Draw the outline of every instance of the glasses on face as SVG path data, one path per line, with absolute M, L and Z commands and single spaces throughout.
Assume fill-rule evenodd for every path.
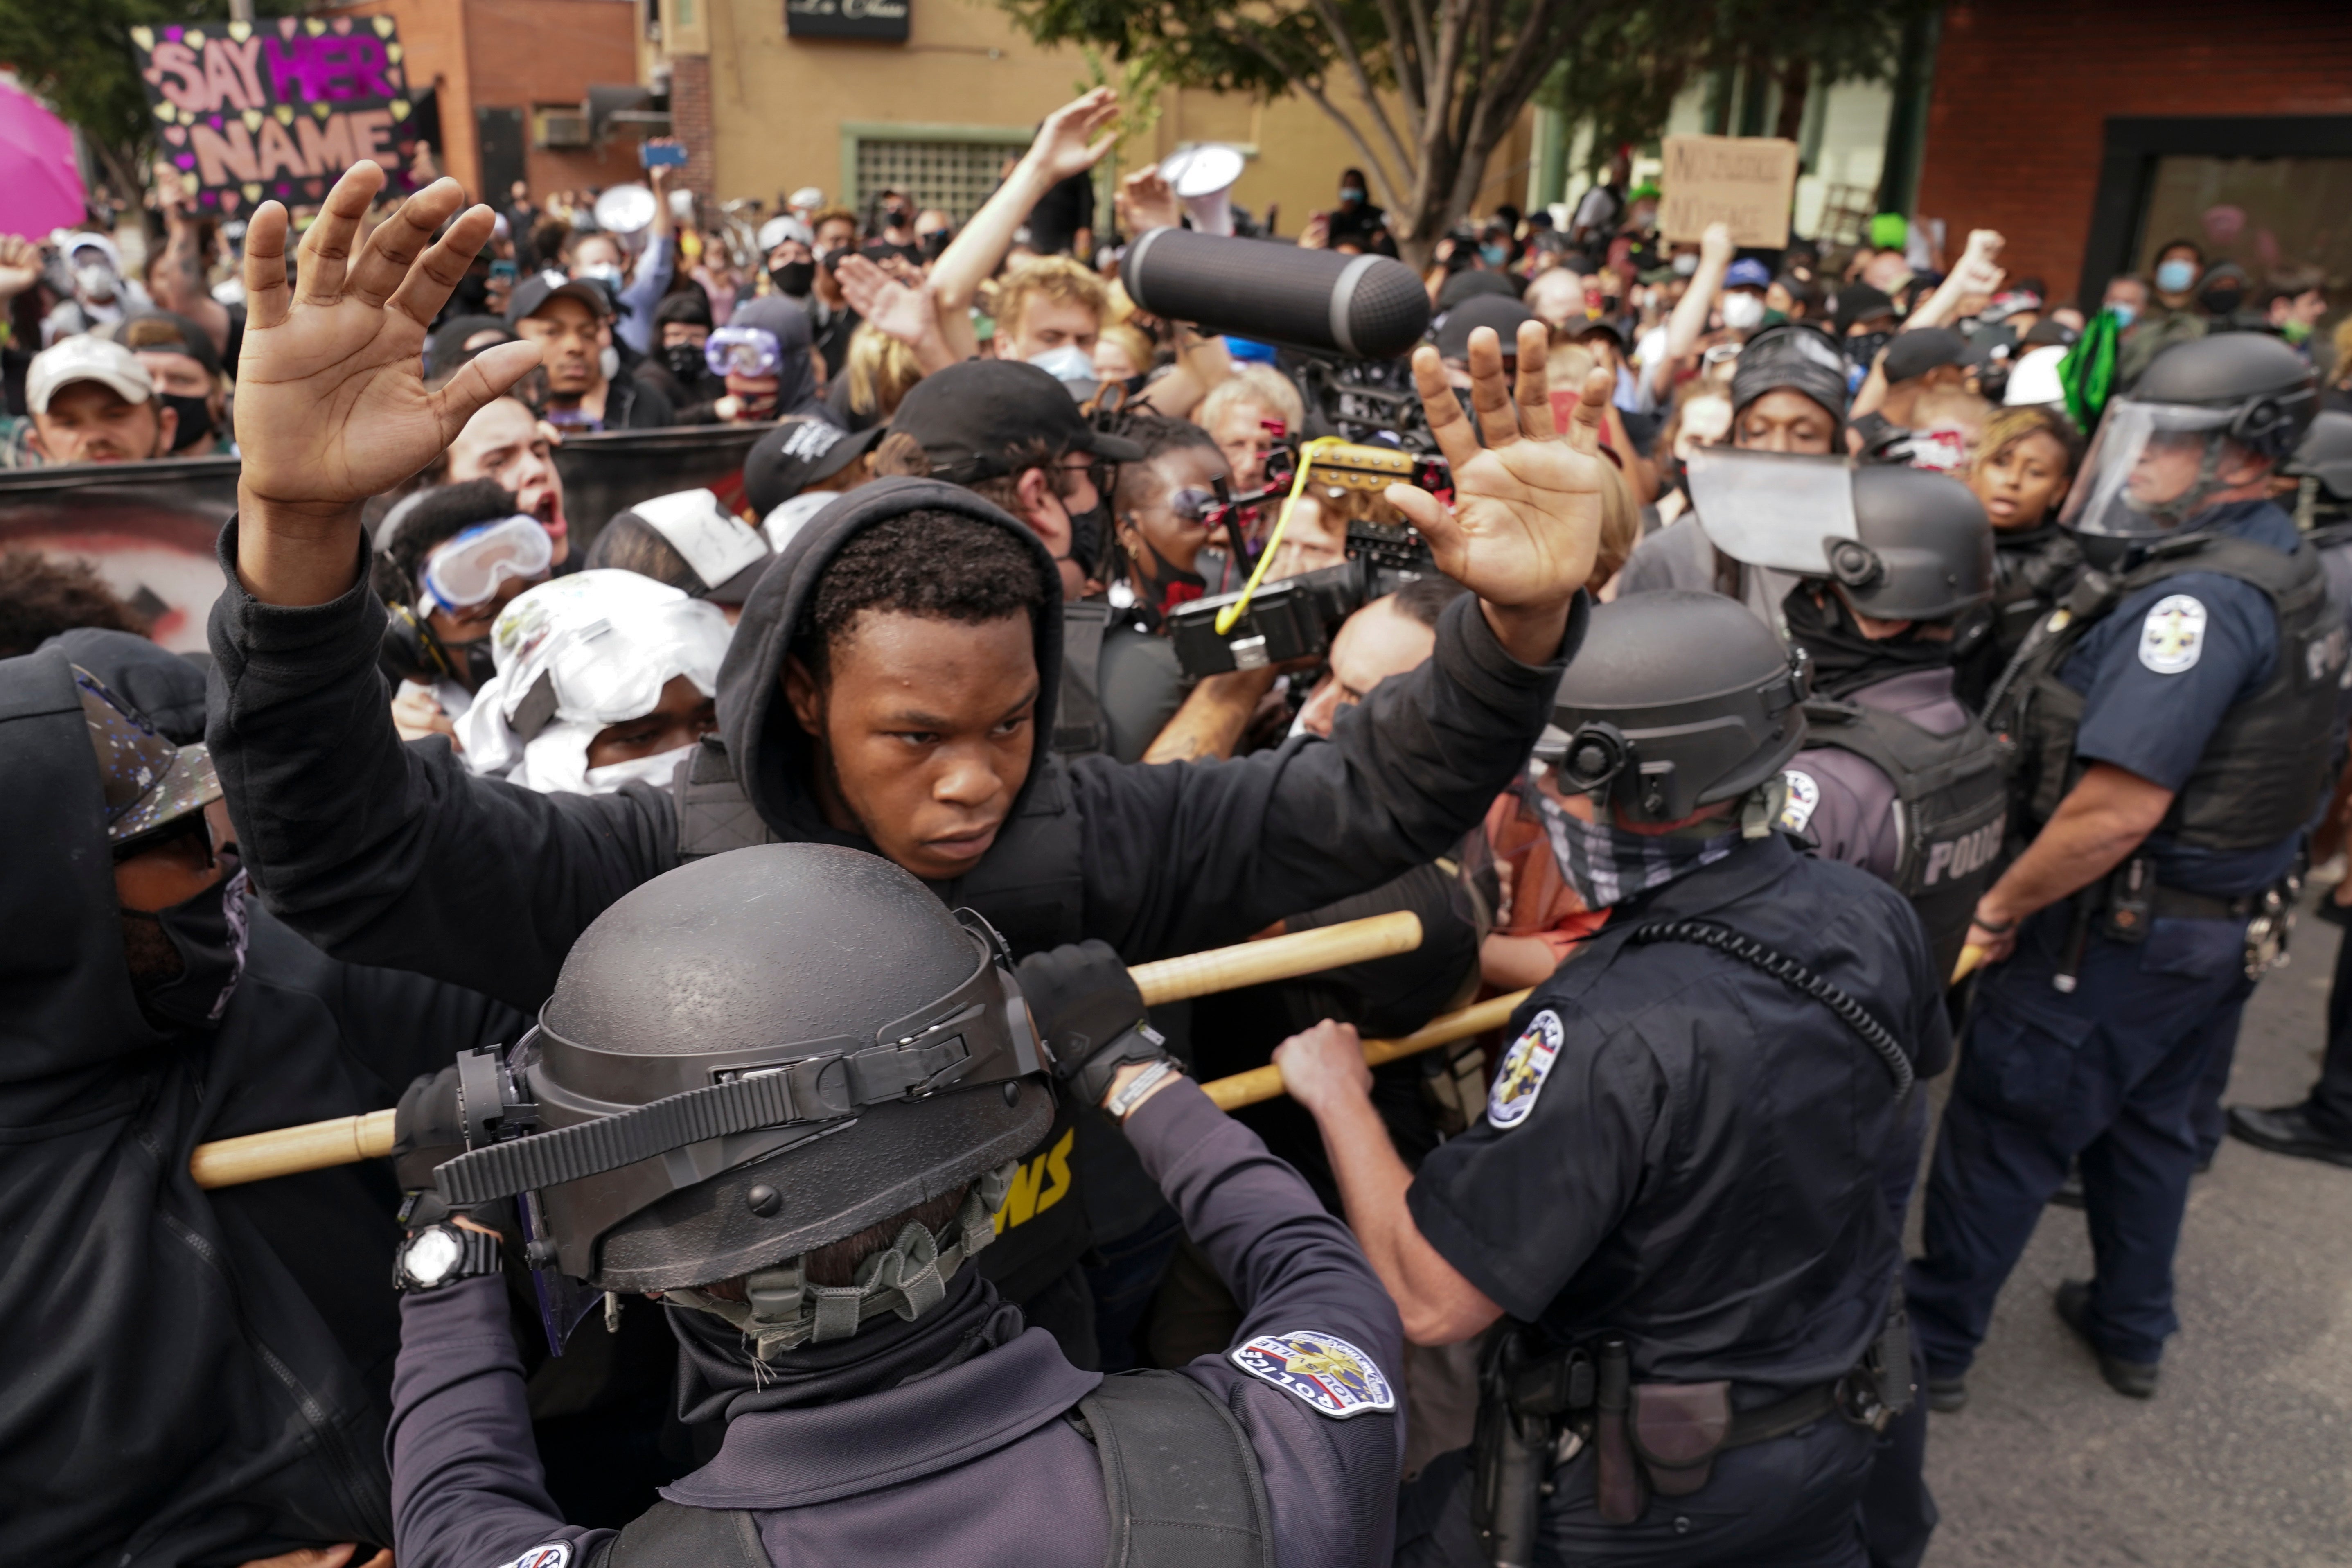
M 1220 515 L 1224 506 L 1213 491 L 1189 487 L 1176 490 L 1169 499 L 1167 504 L 1171 512 L 1179 519 L 1193 523 L 1205 525 Z
M 1115 488 L 1118 466 L 1115 462 L 1093 457 L 1084 457 L 1076 461 L 1066 460 L 1055 467 L 1061 476 L 1059 494 L 1066 494 L 1076 476 L 1084 475 L 1091 481 L 1098 498 L 1106 498 L 1111 495 Z

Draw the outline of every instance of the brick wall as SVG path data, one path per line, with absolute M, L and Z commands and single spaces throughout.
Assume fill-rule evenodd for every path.
M 2352 4 L 2345 0 L 2245 0 L 2221 5 L 2156 0 L 1976 0 L 1948 7 L 1937 64 L 1917 212 L 1948 222 L 1954 257 L 1969 228 L 1994 227 L 2010 242 L 2002 260 L 2011 276 L 2040 275 L 2061 300 L 2075 292 L 2100 174 L 2105 120 L 2110 116 L 2352 115 Z
M 677 56 L 671 59 L 670 110 L 672 134 L 687 147 L 689 160 L 683 169 L 684 184 L 702 197 L 711 198 L 716 193 L 714 148 L 715 144 L 710 61 L 704 56 Z

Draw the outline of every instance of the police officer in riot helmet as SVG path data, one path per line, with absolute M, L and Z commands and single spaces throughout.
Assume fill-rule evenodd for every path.
M 1910 1402 L 1910 1363 L 1894 1294 L 1900 1260 L 1900 1201 L 1885 1183 L 1918 1155 L 1917 1078 L 1942 1070 L 1950 1047 L 1939 983 L 1918 923 L 1892 888 L 1849 867 L 1804 855 L 1775 828 L 1784 767 L 1805 740 L 1803 669 L 1752 614 L 1717 595 L 1664 591 L 1596 609 L 1591 643 L 1560 681 L 1542 799 L 1563 877 L 1609 921 L 1517 1010 L 1482 1120 L 1408 1173 L 1382 1135 L 1351 1033 L 1333 1025 L 1286 1042 L 1276 1059 L 1320 1126 L 1354 1229 L 1418 1343 L 1455 1343 L 1510 1319 L 1486 1352 L 1476 1445 L 1433 1461 L 1402 1496 L 1397 1562 L 1410 1563 L 1863 1562 L 1857 1511 L 1877 1428 Z
M 1099 942 L 1050 950 L 1013 967 L 996 933 L 880 858 L 834 846 L 753 847 L 671 871 L 621 898 L 582 935 L 536 1027 L 508 1049 L 469 1053 L 403 1100 L 399 1170 L 415 1193 L 399 1271 L 404 1328 L 389 1448 L 403 1563 L 763 1568 L 771 1563 L 1248 1564 L 1375 1562 L 1388 1553 L 1399 1449 L 1397 1314 L 1339 1222 L 1175 1067 L 1118 958 Z M 1104 1106 L 1240 1300 L 1244 1321 L 1228 1350 L 1179 1370 L 1113 1376 L 1079 1370 L 969 1264 L 1014 1213 L 1066 1194 L 1066 1150 L 1028 1162 L 1060 1093 Z M 710 1458 L 619 1533 L 565 1523 L 542 1489 L 500 1275 L 500 1234 L 519 1231 L 551 1343 L 607 1331 L 596 1313 L 664 1311 L 681 1351 L 677 1414 Z
M 2273 1152 L 2352 1167 L 2352 940 L 2341 941 L 2328 1003 L 2328 1038 L 2319 1079 L 2303 1102 L 2270 1108 L 2237 1104 L 2228 1109 L 2228 1131 L 2238 1139 Z M 2306 541 L 2317 552 L 2337 606 L 2352 605 L 2352 414 L 2330 410 L 2318 414 L 2282 475 L 2293 484 L 2297 511 L 2307 516 L 2312 526 Z M 2352 918 L 2352 877 L 2340 881 L 2320 905 L 2320 916 L 2340 924 Z M 2315 832 L 2314 858 L 2326 855 L 2323 837 L 2341 847 L 2346 784 L 2339 781 L 2334 807 L 2337 817 Z
M 1969 920 L 2000 847 L 2006 795 L 1993 740 L 1954 697 L 1953 648 L 1990 594 L 1992 536 L 1982 506 L 1961 483 L 1921 469 L 1889 466 L 1807 470 L 1825 489 L 1824 505 L 1761 510 L 1753 520 L 1730 515 L 1746 492 L 1769 487 L 1787 458 L 1743 455 L 1711 496 L 1712 528 L 1727 552 L 1749 565 L 1802 573 L 1780 605 L 1789 643 L 1805 652 L 1812 672 L 1807 748 L 1790 764 L 1782 825 L 1827 855 L 1891 881 L 1919 910 L 1942 973 L 1958 959 Z
M 2314 416 L 2310 369 L 2289 346 L 2262 334 L 2228 332 L 2168 349 L 2106 416 L 2064 514 L 2092 566 L 2007 670 L 1988 704 L 1988 723 L 2018 747 L 2017 811 L 2033 838 L 1979 902 L 1968 937 L 1993 964 L 1984 978 L 1929 1178 L 1925 1256 L 1912 1268 L 1909 1295 L 1939 1408 L 1958 1408 L 1996 1297 L 2071 1160 L 2078 1161 L 2095 1247 L 2096 1279 L 2063 1285 L 2054 1305 L 2119 1394 L 2150 1397 L 2173 1317 L 2172 1261 L 2200 1136 L 2218 1142 L 2218 1089 L 2245 1000 L 2279 950 L 2303 833 L 2319 803 L 2333 756 L 2344 641 L 2319 562 L 2270 497 L 2273 476 Z

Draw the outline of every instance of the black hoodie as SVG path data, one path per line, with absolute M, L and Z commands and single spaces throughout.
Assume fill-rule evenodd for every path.
M 202 676 L 188 663 L 126 633 L 76 632 L 0 666 L 0 791 L 9 802 L 8 875 L 0 884 L 0 1564 L 236 1563 L 302 1546 L 389 1540 L 389 1498 L 381 1451 L 398 1322 L 390 1280 L 395 1194 L 380 1166 L 347 1167 L 205 1194 L 186 1173 L 195 1142 L 389 1106 L 410 1078 L 467 1047 L 515 1035 L 520 1016 L 448 985 L 330 961 L 251 902 L 247 968 L 224 1018 L 211 1030 L 163 1033 L 142 1016 L 124 959 L 97 766 L 69 663 L 155 709 L 159 730 L 184 743 L 202 717 Z

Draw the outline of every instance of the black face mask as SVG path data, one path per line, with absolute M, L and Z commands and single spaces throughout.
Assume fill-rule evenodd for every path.
M 1102 555 L 1104 544 L 1112 526 L 1110 509 L 1098 496 L 1097 505 L 1084 511 L 1074 510 L 1063 503 L 1072 529 L 1072 556 L 1091 577 Z
M 173 451 L 184 451 L 213 435 L 214 426 L 208 398 L 183 395 L 157 394 L 162 405 L 175 411 L 178 416 Z
M 944 254 L 951 240 L 953 231 L 942 228 L 932 231 L 920 237 L 919 243 L 922 255 L 925 260 L 935 260 Z
M 2213 316 L 2227 316 L 2238 310 L 2242 304 L 2245 297 L 2242 290 L 2232 288 L 2217 288 L 2209 289 L 2199 295 L 2199 303 Z
M 163 941 L 143 940 L 134 929 L 126 929 L 126 949 L 131 958 L 133 984 L 143 1014 L 161 1029 L 207 1028 L 216 1025 L 226 1010 L 245 967 L 248 929 L 245 905 L 247 879 L 240 868 L 181 904 L 156 912 L 121 910 L 127 928 L 135 922 L 159 931 Z M 234 858 L 224 855 L 225 868 L 234 868 Z M 163 956 L 166 944 L 177 965 Z
M 1844 344 L 1844 351 L 1849 363 L 1866 373 L 1891 339 L 1892 333 L 1881 331 L 1846 338 Z
M 769 270 L 772 283 L 780 293 L 795 299 L 806 297 L 813 285 L 815 265 L 813 261 L 791 261 L 772 266 Z
M 488 274 L 469 272 L 460 279 L 453 292 L 453 303 L 458 308 L 455 313 L 470 314 L 497 314 L 488 308 Z
M 1853 621 L 1843 600 L 1833 592 L 1801 582 L 1784 599 L 1783 611 L 1790 637 L 1811 656 L 1813 691 L 1827 698 L 1842 698 L 1860 689 L 1902 675 L 1948 665 L 1955 647 L 1951 642 L 1923 639 L 1916 624 L 1890 639 L 1869 639 Z
M 664 363 L 683 383 L 691 385 L 702 379 L 709 371 L 704 346 L 689 342 L 669 344 L 660 351 Z

